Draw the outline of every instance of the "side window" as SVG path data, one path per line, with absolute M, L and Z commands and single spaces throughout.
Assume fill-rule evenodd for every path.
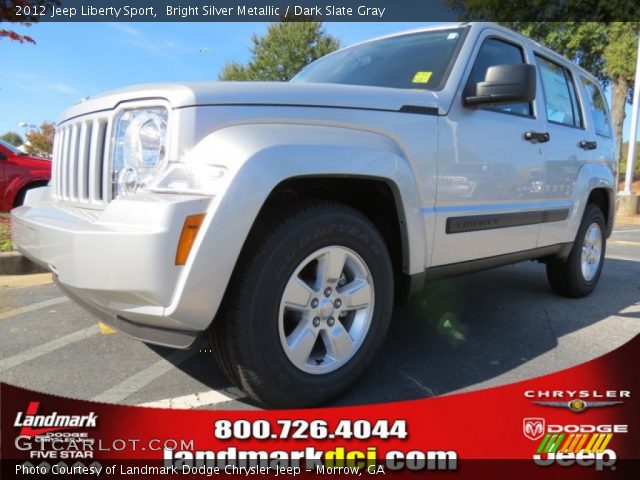
M 607 109 L 604 98 L 602 96 L 600 89 L 592 82 L 586 78 L 582 78 L 582 82 L 587 94 L 587 101 L 595 127 L 596 133 L 603 136 L 611 137 L 610 123 Z
M 561 66 L 542 57 L 536 56 L 543 88 L 547 119 L 548 121 L 568 126 L 581 128 L 583 124 L 576 93 L 576 89 L 571 74 L 566 68 Z
M 467 85 L 467 91 L 473 95 L 476 83 L 484 80 L 489 67 L 499 65 L 525 63 L 522 49 L 516 45 L 500 40 L 493 38 L 489 38 L 483 42 L 476 59 Z M 486 109 L 508 113 L 529 116 L 533 115 L 530 103 L 518 103 L 485 108 Z

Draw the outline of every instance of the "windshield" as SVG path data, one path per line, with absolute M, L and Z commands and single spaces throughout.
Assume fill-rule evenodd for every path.
M 462 37 L 463 28 L 450 29 L 413 33 L 369 42 L 344 49 L 324 57 L 311 64 L 292 79 L 293 82 L 313 82 L 388 87 L 406 89 L 420 89 L 437 90 L 442 88 Z
M 0 140 L 0 145 L 12 152 L 13 154 L 20 155 L 24 155 L 24 153 L 20 150 L 14 146 L 2 140 Z

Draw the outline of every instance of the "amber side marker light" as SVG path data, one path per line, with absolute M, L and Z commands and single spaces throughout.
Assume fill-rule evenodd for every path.
M 177 265 L 185 265 L 198 232 L 206 214 L 198 214 L 196 215 L 191 215 L 186 217 L 181 233 L 177 248 L 175 263 Z

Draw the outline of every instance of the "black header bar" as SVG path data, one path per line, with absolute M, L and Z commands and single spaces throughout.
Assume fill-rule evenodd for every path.
M 631 21 L 640 19 L 640 11 L 634 0 L 563 0 L 547 1 L 497 0 L 482 2 L 475 0 L 206 0 L 32 0 L 26 1 L 0 0 L 0 21 L 75 22 L 245 22 L 281 21 L 285 18 L 331 22 L 432 21 L 469 21 L 476 20 L 499 21 Z

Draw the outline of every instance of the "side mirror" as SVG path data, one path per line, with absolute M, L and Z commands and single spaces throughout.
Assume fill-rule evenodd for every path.
M 4 152 L 0 152 L 0 160 L 6 160 L 7 158 L 7 156 Z
M 464 97 L 464 105 L 469 106 L 494 105 L 530 102 L 535 99 L 536 89 L 536 70 L 535 66 L 527 64 L 510 64 L 492 66 L 488 68 L 484 81 L 478 82 L 475 86 L 475 94 Z

